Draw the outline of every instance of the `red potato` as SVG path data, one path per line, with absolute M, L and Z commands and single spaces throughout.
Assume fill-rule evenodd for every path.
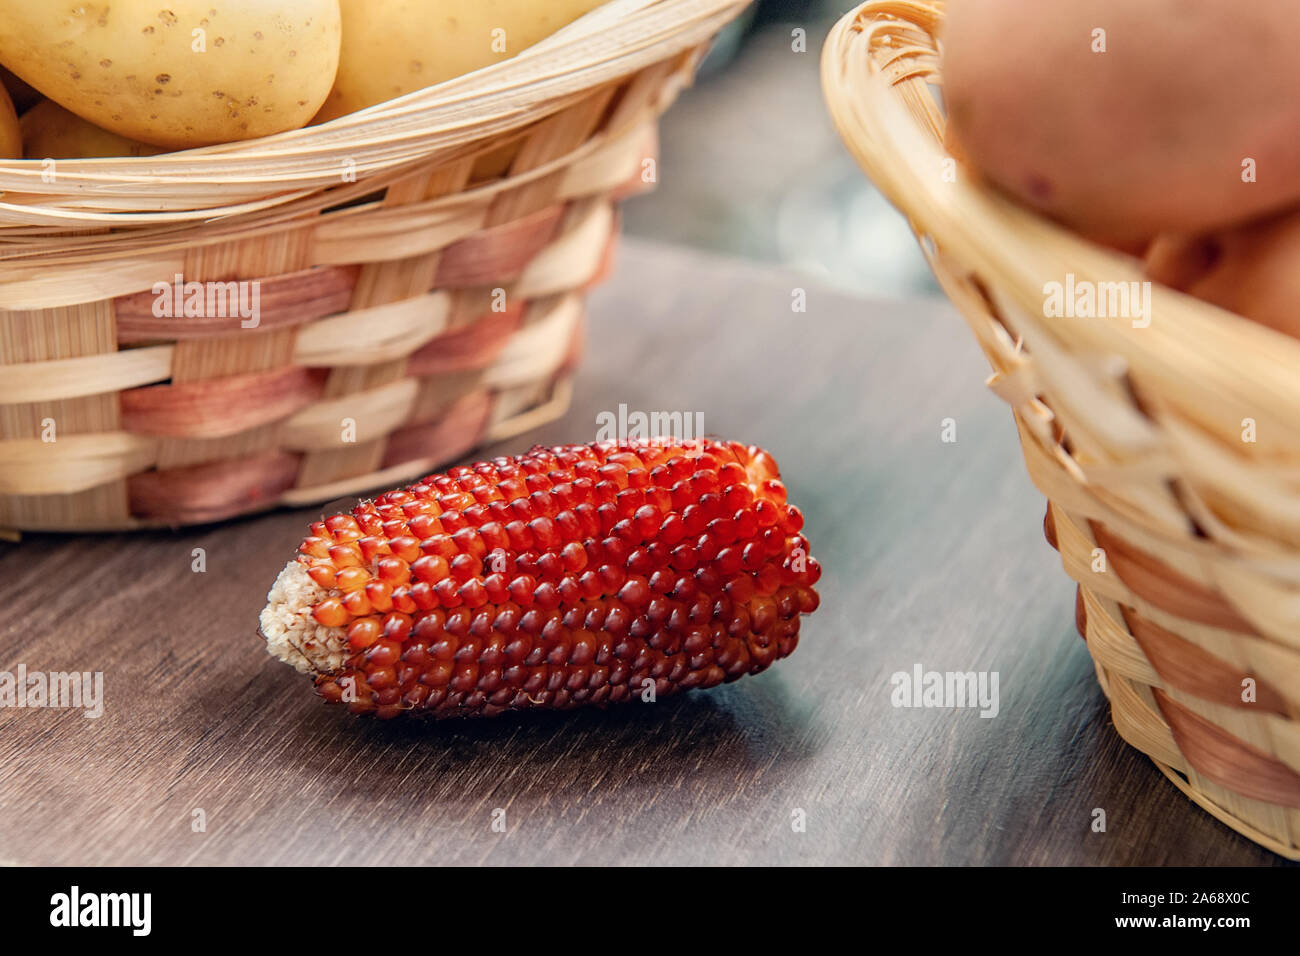
M 1294 209 L 1244 226 L 1197 238 L 1174 235 L 1161 236 L 1153 243 L 1146 260 L 1147 272 L 1153 279 L 1300 339 L 1300 209 Z
M 1194 234 L 1222 229 L 1300 201 L 1300 67 L 1293 39 L 1300 34 L 1300 5 L 1293 0 L 1253 0 L 1249 3 L 1172 0 L 950 0 L 943 39 L 945 96 L 951 136 L 971 164 L 1002 189 L 1083 233 L 1114 244 L 1171 231 Z M 1243 182 L 1243 162 L 1253 161 L 1257 182 Z

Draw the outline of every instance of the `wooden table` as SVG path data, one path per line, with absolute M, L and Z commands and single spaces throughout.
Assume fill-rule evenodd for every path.
M 1010 414 L 983 386 L 984 360 L 946 302 L 869 302 L 815 287 L 804 278 L 668 247 L 627 241 L 615 278 L 592 299 L 589 354 L 566 419 L 490 452 L 594 438 L 599 410 L 702 410 L 708 432 L 764 444 L 776 455 L 824 571 L 821 610 L 805 620 L 800 650 L 762 675 L 711 691 L 610 710 L 436 724 L 362 721 L 318 701 L 306 680 L 264 653 L 255 626 L 268 587 L 320 509 L 281 513 L 186 532 L 76 537 L 33 535 L 0 551 L 5 613 L 0 622 L 0 670 L 103 670 L 106 714 L 96 721 L 65 710 L 0 710 L 0 862 L 77 864 L 496 863 L 1278 864 L 1282 861 L 1220 825 L 1180 795 L 1145 758 L 1118 738 L 1072 618 L 1073 589 L 1039 530 L 1044 503 L 1023 474 Z M 889 675 L 920 663 L 925 669 L 999 672 L 1001 711 L 994 720 L 966 711 L 893 708 Z M 1106 810 L 1107 833 L 1090 832 L 1094 807 Z M 191 572 L 194 547 L 206 549 L 207 573 Z M 794 289 L 806 289 L 807 313 L 791 312 Z M 957 442 L 941 442 L 943 419 L 956 420 Z M 505 809 L 505 833 L 492 829 L 495 810 Z

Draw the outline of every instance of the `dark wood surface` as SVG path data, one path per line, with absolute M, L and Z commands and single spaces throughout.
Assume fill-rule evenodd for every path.
M 307 680 L 265 654 L 255 627 L 268 587 L 320 509 L 285 512 L 197 530 L 117 536 L 31 536 L 0 551 L 0 669 L 104 671 L 105 715 L 97 720 L 57 710 L 0 710 L 0 862 L 79 864 L 849 863 L 859 864 L 1274 864 L 1282 861 L 1223 827 L 1180 795 L 1145 758 L 1120 741 L 1072 620 L 1073 589 L 1039 530 L 1043 503 L 1024 475 L 1009 412 L 981 386 L 987 368 L 959 319 L 944 302 L 864 302 L 761 267 L 629 240 L 614 279 L 593 297 L 589 353 L 567 418 L 489 452 L 594 438 L 597 412 L 618 408 L 703 411 L 708 432 L 763 444 L 775 454 L 824 570 L 821 610 L 805 619 L 799 651 L 764 674 L 714 690 L 614 709 L 440 724 L 361 721 L 316 699 Z M 926 669 L 1000 672 L 1001 714 L 991 720 L 966 711 L 894 709 L 888 676 L 920 662 Z M 807 289 L 807 314 L 791 313 L 793 288 Z M 207 573 L 190 571 L 194 547 L 207 550 Z M 1107 833 L 1090 832 L 1094 807 L 1107 811 Z M 956 419 L 958 441 L 941 443 L 941 421 Z M 493 832 L 492 812 L 503 807 L 507 832 Z M 795 810 L 806 813 L 806 833 L 791 827 Z

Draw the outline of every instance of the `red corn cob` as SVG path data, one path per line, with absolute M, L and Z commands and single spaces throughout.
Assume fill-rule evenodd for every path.
M 559 447 L 452 469 L 317 522 L 268 595 L 260 626 L 271 653 L 313 676 L 320 696 L 384 718 L 412 710 L 442 718 L 535 708 L 562 709 L 650 696 L 713 685 L 762 671 L 797 645 L 800 614 L 815 611 L 820 567 L 808 552 L 800 510 L 788 504 L 774 459 L 759 447 L 709 440 L 681 445 L 645 440 Z

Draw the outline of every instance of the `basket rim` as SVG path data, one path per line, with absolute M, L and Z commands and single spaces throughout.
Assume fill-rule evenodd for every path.
M 901 83 L 921 78 L 942 85 L 938 63 L 918 63 L 915 50 L 896 40 L 887 65 L 895 75 L 887 78 L 871 49 L 887 32 L 911 31 L 913 38 L 924 34 L 935 52 L 946 0 L 868 0 L 849 10 L 832 28 L 823 47 L 821 70 L 823 92 L 831 117 L 846 146 L 873 183 L 906 218 L 919 239 L 925 235 L 973 274 L 997 278 L 1016 306 L 1031 311 L 1043 309 L 1043 280 L 1070 274 L 1100 282 L 1151 281 L 1151 315 L 1160 317 L 1145 328 L 1133 328 L 1129 321 L 1062 319 L 1092 352 L 1120 356 L 1137 375 L 1173 393 L 1194 381 L 1207 407 L 1255 408 L 1286 436 L 1290 447 L 1300 447 L 1300 374 L 1300 340 L 1148 279 L 1137 260 L 1092 242 L 995 190 L 957 162 L 955 181 L 942 182 L 938 164 L 952 159 L 934 129 L 926 129 L 918 110 L 904 103 Z M 933 163 L 934 176 L 921 172 L 922 163 Z
M 609 0 L 540 42 L 501 62 L 327 122 L 269 136 L 152 156 L 57 160 L 57 176 L 48 183 L 42 159 L 0 160 L 0 236 L 9 228 L 32 229 L 32 218 L 48 217 L 50 225 L 61 229 L 100 228 L 113 224 L 99 206 L 93 216 L 83 216 L 79 203 L 124 198 L 140 213 L 151 213 L 150 226 L 190 220 L 202 209 L 225 217 L 252 208 L 262 209 L 342 182 L 340 170 L 346 166 L 359 180 L 523 128 L 581 99 L 594 89 L 684 53 L 707 41 L 753 0 Z M 223 190 L 231 197 L 228 204 L 203 200 Z M 160 211 L 149 200 L 167 199 L 168 208 Z M 9 193 L 20 194 L 20 202 L 6 201 Z M 5 215 L 22 213 L 22 223 Z

